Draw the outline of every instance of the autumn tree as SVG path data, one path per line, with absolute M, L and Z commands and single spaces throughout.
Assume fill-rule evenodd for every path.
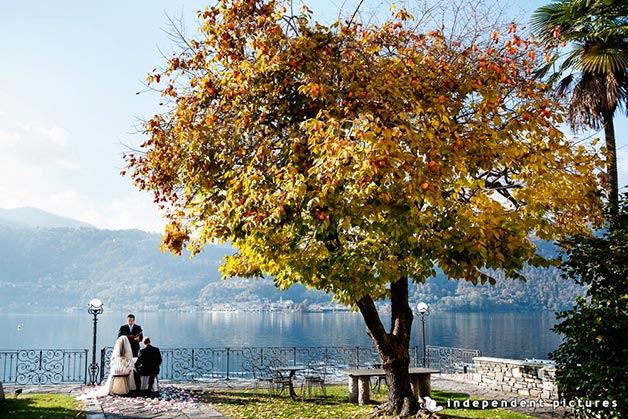
M 536 253 L 531 234 L 546 240 L 572 233 L 586 232 L 588 223 L 599 221 L 598 183 L 594 173 L 599 164 L 597 155 L 566 140 L 556 126 L 563 118 L 550 87 L 530 76 L 546 49 L 519 35 L 515 25 L 478 43 L 447 42 L 440 29 L 419 34 L 406 10 L 394 11 L 390 20 L 374 26 L 351 21 L 325 26 L 314 22 L 307 7 L 297 14 L 270 0 L 225 0 L 199 13 L 202 24 L 200 39 L 187 40 L 184 49 L 169 59 L 165 68 L 149 73 L 148 84 L 163 93 L 164 111 L 145 122 L 147 139 L 141 149 L 126 156 L 129 172 L 138 188 L 153 191 L 156 202 L 169 218 L 162 244 L 176 253 L 186 247 L 198 253 L 207 242 L 230 242 L 238 252 L 225 259 L 221 269 L 225 276 L 273 277 L 279 289 L 299 283 L 331 293 L 336 300 L 358 309 L 385 368 L 389 386 L 388 401 L 383 410 L 405 416 L 418 411 L 420 402 L 413 396 L 408 375 L 410 334 L 413 315 L 408 299 L 409 281 L 424 282 L 438 266 L 448 277 L 478 283 L 492 282 L 489 270 L 502 270 L 507 278 L 519 279 L 526 263 L 537 266 L 547 262 Z M 391 324 L 383 324 L 374 303 L 387 297 L 391 304 Z

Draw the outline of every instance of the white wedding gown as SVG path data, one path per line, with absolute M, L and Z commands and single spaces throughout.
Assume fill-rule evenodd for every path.
M 102 385 L 97 387 L 79 398 L 82 399 L 106 396 L 110 394 L 114 394 L 114 375 L 124 375 L 128 374 L 128 386 L 129 390 L 136 390 L 133 371 L 135 361 L 133 358 L 130 344 L 126 336 L 120 336 L 116 342 L 111 355 L 110 364 L 110 370 L 106 382 Z

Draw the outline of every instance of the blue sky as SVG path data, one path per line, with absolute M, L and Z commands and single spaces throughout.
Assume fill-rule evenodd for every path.
M 146 0 L 95 2 L 72 0 L 21 0 L 0 2 L 0 54 L 3 59 L 0 68 L 0 208 L 31 206 L 110 229 L 135 228 L 159 232 L 163 222 L 149 194 L 137 191 L 129 179 L 118 175 L 124 164 L 122 157 L 126 145 L 133 146 L 142 143 L 143 137 L 135 131 L 139 120 L 157 112 L 158 96 L 151 94 L 136 95 L 149 71 L 163 64 L 162 52 L 169 56 L 174 47 L 163 30 L 167 27 L 166 13 L 174 17 L 184 17 L 189 35 L 196 32 L 196 10 L 213 3 L 189 0 Z M 339 9 L 352 10 L 357 1 L 312 0 L 308 3 L 314 10 L 318 19 L 327 21 L 338 16 Z M 628 154 L 625 145 L 628 132 L 626 118 L 622 117 L 617 126 L 622 166 L 620 177 L 622 186 L 628 178 Z M 387 10 L 382 1 L 365 0 L 364 10 Z M 536 1 L 513 2 L 512 10 L 545 3 Z

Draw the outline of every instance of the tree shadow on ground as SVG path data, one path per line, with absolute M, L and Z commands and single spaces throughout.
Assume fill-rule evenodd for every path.
M 41 419 L 39 418 L 54 419 L 85 418 L 86 415 L 82 408 L 76 406 L 75 400 L 69 396 L 63 396 L 55 394 L 22 394 L 18 396 L 7 396 L 4 401 L 0 401 L 0 418 L 15 419 Z

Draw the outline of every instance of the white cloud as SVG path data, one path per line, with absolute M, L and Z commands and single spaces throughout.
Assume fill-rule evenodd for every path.
M 49 127 L 37 126 L 32 126 L 26 123 L 20 122 L 16 124 L 24 133 L 31 133 L 36 135 L 36 137 L 31 137 L 31 139 L 43 140 L 47 143 L 59 147 L 64 147 L 68 146 L 70 134 L 69 131 L 62 127 L 55 125 Z
M 39 127 L 35 127 L 34 131 L 50 141 L 54 145 L 62 147 L 67 147 L 69 140 L 69 133 L 66 129 L 57 126 L 53 126 L 49 128 Z
M 53 161 L 55 166 L 59 167 L 60 169 L 64 169 L 70 171 L 76 171 L 80 170 L 81 166 L 79 162 L 75 160 L 64 158 L 60 158 Z
M 9 161 L 22 165 L 25 170 L 31 170 L 34 165 L 48 171 L 55 168 L 67 170 L 76 170 L 80 167 L 79 162 L 74 159 L 68 151 L 70 143 L 70 132 L 64 128 L 54 125 L 47 127 L 19 122 L 14 123 L 6 121 L 0 121 L 0 150 L 2 154 L 0 158 L 0 164 Z
M 18 132 L 12 131 L 4 130 L 0 130 L 0 150 L 5 150 L 12 149 L 18 144 L 20 137 Z
M 116 230 L 137 228 L 145 231 L 162 232 L 164 224 L 156 208 L 146 194 L 134 192 L 129 195 L 102 202 L 94 201 L 95 197 L 86 195 L 74 190 L 67 190 L 50 196 L 47 203 L 43 209 L 91 224 L 99 228 Z
M 33 162 L 33 159 L 29 158 L 27 150 L 22 149 L 24 133 L 21 129 L 0 129 L 0 180 L 0 207 L 8 208 L 18 206 L 28 206 L 36 204 L 36 200 L 33 199 L 32 191 L 39 189 L 41 184 L 44 173 L 41 166 Z
M 42 183 L 43 173 L 39 167 L 26 165 L 24 163 L 7 158 L 7 154 L 0 153 L 0 186 L 0 208 L 8 208 L 26 206 L 37 206 L 38 203 L 37 196 Z
M 147 194 L 142 194 L 138 192 L 134 192 L 129 195 L 117 198 L 98 206 L 92 205 L 90 209 L 80 216 L 82 220 L 98 226 L 99 228 L 114 229 L 131 229 L 135 228 L 146 231 L 157 232 L 162 232 L 165 224 L 152 201 Z
M 51 213 L 88 223 L 98 228 L 115 230 L 126 229 L 138 229 L 151 232 L 162 233 L 165 223 L 146 194 L 134 193 L 124 197 L 116 198 L 110 201 L 100 202 L 94 201 L 94 196 L 89 196 L 74 189 L 70 189 L 54 192 L 42 190 L 23 192 L 12 190 L 5 190 L 0 184 L 0 194 L 6 197 L 5 192 L 9 193 L 10 199 L 0 199 L 0 208 L 10 208 L 28 206 L 35 207 Z
M 3 179 L 11 179 L 11 185 L 4 185 L 0 190 L 7 189 L 30 190 L 36 185 L 25 183 L 24 179 L 30 179 L 34 182 L 37 180 L 43 184 L 50 182 L 52 178 L 59 175 L 58 168 L 62 171 L 76 171 L 81 168 L 79 161 L 73 158 L 68 149 L 70 134 L 68 130 L 56 125 L 48 127 L 34 126 L 20 122 L 15 123 L 5 120 L 0 120 L 0 173 Z M 34 177 L 38 175 L 43 175 L 38 179 Z
M 161 232 L 165 223 L 159 214 L 149 194 L 137 190 L 117 176 L 118 168 L 113 167 L 107 172 L 107 159 L 111 155 L 92 152 L 79 160 L 82 145 L 71 142 L 71 132 L 57 124 L 47 125 L 18 122 L 0 116 L 0 194 L 0 208 L 11 208 L 29 206 L 88 223 L 102 229 L 125 229 L 138 228 L 146 231 Z

